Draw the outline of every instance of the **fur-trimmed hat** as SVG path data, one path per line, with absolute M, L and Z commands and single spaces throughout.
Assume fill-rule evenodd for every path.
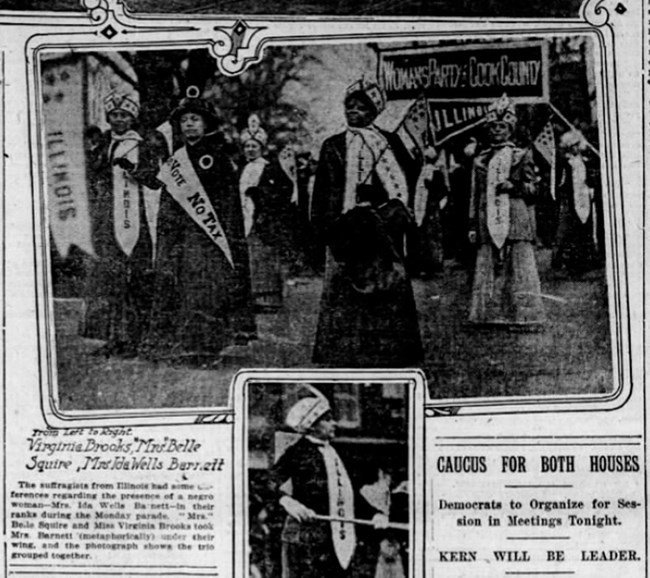
M 299 433 L 305 433 L 325 414 L 332 409 L 328 400 L 321 394 L 314 396 L 301 399 L 295 404 L 291 408 L 288 412 L 285 422 L 290 428 Z
M 345 101 L 346 101 L 353 96 L 360 96 L 372 106 L 377 116 L 383 111 L 386 105 L 386 97 L 384 92 L 380 86 L 375 82 L 369 81 L 363 77 L 346 88 Z
M 268 136 L 265 130 L 261 126 L 260 118 L 255 114 L 251 114 L 248 119 L 248 127 L 242 131 L 240 135 L 240 140 L 242 145 L 250 140 L 254 140 L 260 143 L 264 148 L 268 142 Z
M 139 104 L 139 97 L 137 93 L 127 94 L 123 94 L 121 95 L 115 92 L 113 92 L 104 99 L 104 106 L 107 115 L 114 110 L 120 110 L 129 113 L 136 119 L 138 118 L 140 109 Z
M 204 119 L 206 123 L 206 131 L 209 132 L 215 130 L 219 123 L 219 119 L 213 106 L 208 102 L 201 98 L 187 97 L 182 99 L 174 111 L 172 112 L 170 117 L 172 122 L 179 123 L 182 115 L 189 112 L 195 113 L 201 115 Z
M 500 98 L 489 106 L 485 119 L 488 124 L 494 122 L 501 121 L 506 123 L 513 128 L 517 125 L 517 118 L 515 106 L 505 93 Z

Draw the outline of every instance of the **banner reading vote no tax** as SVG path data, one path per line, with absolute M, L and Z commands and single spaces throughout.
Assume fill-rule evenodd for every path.
M 480 122 L 490 104 L 505 93 L 516 103 L 536 103 L 548 101 L 549 90 L 547 45 L 541 41 L 511 43 L 409 48 L 380 51 L 378 65 L 378 77 L 386 92 L 388 100 L 412 100 L 424 96 L 429 103 L 430 119 L 435 131 L 435 140 L 438 144 Z

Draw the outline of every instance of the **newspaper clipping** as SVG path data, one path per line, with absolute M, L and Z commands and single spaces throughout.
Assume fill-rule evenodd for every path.
M 648 7 L 646 0 L 516 1 L 329 0 L 279 1 L 76 0 L 0 2 L 0 185 L 2 189 L 2 499 L 4 576 L 138 576 L 265 578 L 443 578 L 531 576 L 648 577 L 647 399 L 645 393 L 645 282 Z

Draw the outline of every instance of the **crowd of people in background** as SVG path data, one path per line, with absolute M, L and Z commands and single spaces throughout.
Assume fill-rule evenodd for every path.
M 416 367 L 423 354 L 412 283 L 414 278 L 431 279 L 450 269 L 466 269 L 471 295 L 468 305 L 468 325 L 543 328 L 546 321 L 535 250 L 542 243 L 552 250 L 552 269 L 577 278 L 603 265 L 602 214 L 594 209 L 599 191 L 599 172 L 582 133 L 574 129 L 561 136 L 554 192 L 544 188 L 533 148 L 514 142 L 518 111 L 506 96 L 492 104 L 481 128 L 461 135 L 442 148 L 428 147 L 418 158 L 396 135 L 373 124 L 386 105 L 383 89 L 364 78 L 349 87 L 342 99 L 347 128 L 324 141 L 317 160 L 294 142 L 277 142 L 267 134 L 257 113 L 240 130 L 237 151 L 220 130 L 222 121 L 209 101 L 196 97 L 185 97 L 171 113 L 167 131 L 139 125 L 138 95 L 112 94 L 104 102 L 109 131 L 89 126 L 85 135 L 88 193 L 95 255 L 88 258 L 84 296 L 86 303 L 85 335 L 105 342 L 96 354 L 143 357 L 206 366 L 217 364 L 225 347 L 248 344 L 257 338 L 256 315 L 280 312 L 287 279 L 323 275 L 323 289 L 312 362 L 329 367 Z M 539 207 L 551 205 L 556 216 L 554 234 L 542 236 L 537 229 Z

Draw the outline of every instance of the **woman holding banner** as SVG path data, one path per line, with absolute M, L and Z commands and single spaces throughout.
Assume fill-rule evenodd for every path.
M 235 166 L 225 151 L 221 135 L 216 132 L 218 119 L 210 104 L 198 98 L 185 98 L 172 113 L 171 120 L 178 128 L 184 143 L 163 165 L 157 177 L 164 185 L 159 216 L 155 299 L 149 343 L 150 352 L 154 357 L 203 365 L 218 363 L 220 350 L 234 343 L 244 344 L 255 337 L 255 324 L 251 294 L 248 258 Z
M 423 356 L 412 287 L 405 264 L 405 239 L 412 234 L 414 223 L 407 208 L 412 187 L 408 179 L 418 175 L 418 170 L 409 170 L 406 152 L 396 136 L 380 130 L 372 123 L 385 106 L 385 96 L 377 84 L 361 79 L 348 88 L 345 99 L 346 131 L 329 138 L 323 144 L 316 173 L 312 205 L 312 222 L 320 242 L 327 247 L 324 285 L 313 357 L 314 362 L 333 367 L 405 367 L 418 364 Z
M 384 530 L 389 527 L 389 501 L 379 504 L 372 497 L 372 489 L 369 485 L 356 492 L 344 463 L 331 443 L 335 439 L 337 425 L 329 402 L 323 394 L 314 389 L 314 395 L 300 399 L 288 411 L 285 423 L 301 437 L 277 459 L 270 473 L 270 489 L 287 515 L 282 529 L 282 577 L 287 578 L 342 578 L 356 574 L 352 569 L 356 551 L 365 527 L 370 526 L 377 530 Z
M 486 118 L 489 136 L 489 148 L 478 154 L 473 164 L 470 206 L 470 242 L 478 244 L 469 317 L 470 323 L 515 328 L 533 329 L 542 325 L 546 318 L 541 296 L 540 282 L 536 264 L 534 247 L 536 236 L 534 209 L 537 194 L 536 173 L 531 151 L 515 147 L 511 139 L 517 120 L 514 106 L 505 95 L 489 108 Z

